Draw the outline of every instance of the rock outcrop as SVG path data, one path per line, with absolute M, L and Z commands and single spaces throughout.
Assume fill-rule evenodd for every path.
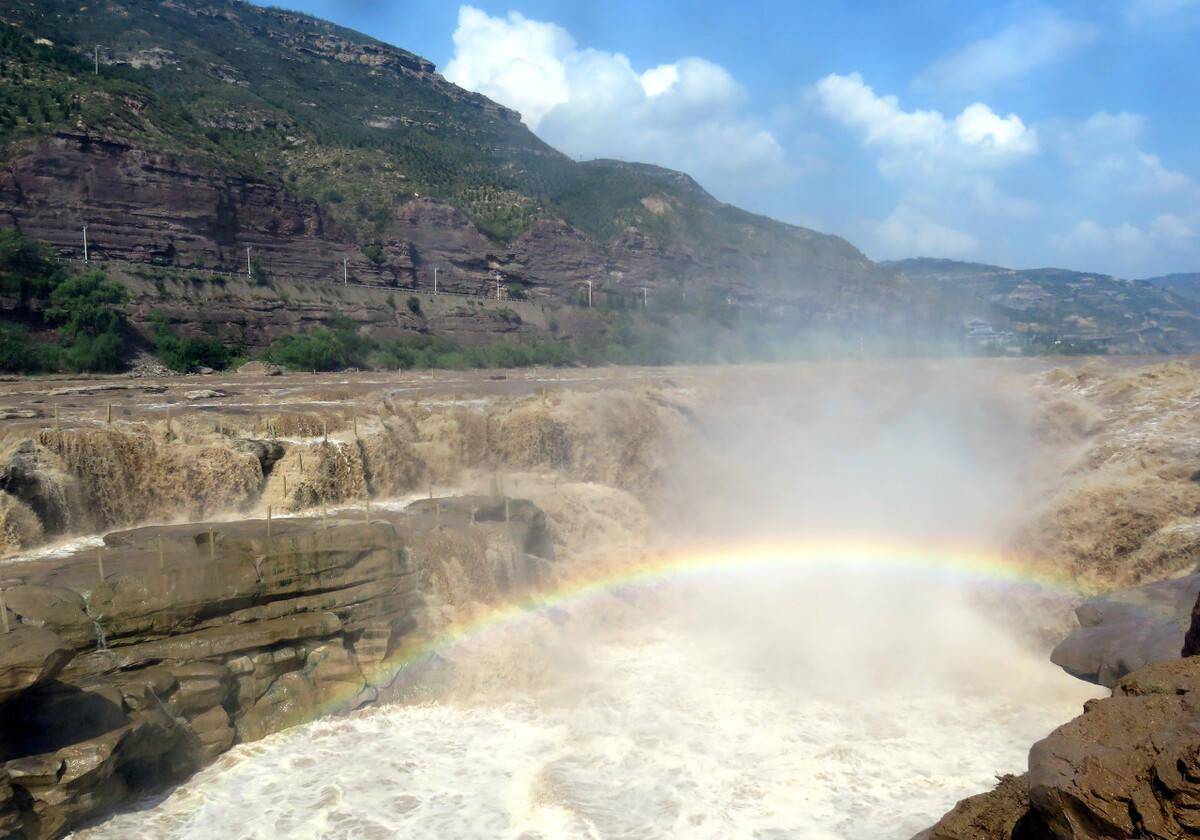
M 322 716 L 352 710 L 386 696 L 401 696 L 429 656 L 417 643 L 434 631 L 445 591 L 465 600 L 485 602 L 538 583 L 553 555 L 542 513 L 528 501 L 479 497 L 426 500 L 409 513 L 159 527 L 109 534 L 102 550 L 10 566 L 4 592 L 11 632 L 0 635 L 0 836 L 52 837 L 158 787 L 181 779 L 231 747 Z
M 1059 728 L 1031 748 L 1028 776 L 1004 778 L 996 790 L 965 800 L 920 837 L 926 840 L 1130 840 L 1137 838 L 1182 839 L 1200 834 L 1200 659 L 1191 658 L 1153 664 L 1119 680 L 1112 697 L 1088 702 L 1083 714 Z
M 1088 600 L 1075 611 L 1080 625 L 1053 649 L 1050 660 L 1074 676 L 1112 688 L 1122 677 L 1147 665 L 1177 659 L 1185 642 L 1185 634 L 1193 623 L 1193 607 L 1200 595 L 1200 575 L 1192 575 L 1126 589 Z
M 1001 838 L 1022 838 L 1017 832 L 1017 825 L 1027 816 L 1029 805 L 1027 776 L 1006 775 L 999 778 L 997 786 L 991 791 L 962 800 L 934 826 L 916 835 L 912 840 L 997 840 Z
M 298 197 L 267 181 L 206 168 L 166 153 L 139 148 L 128 143 L 99 136 L 64 132 L 13 158 L 0 173 L 0 224 L 48 242 L 73 257 L 82 248 L 82 225 L 87 224 L 91 259 L 220 269 L 235 273 L 247 273 L 247 248 L 258 260 L 265 275 L 334 283 L 340 279 L 345 259 L 358 282 L 382 285 L 410 285 L 413 263 L 403 250 L 383 265 L 369 260 L 350 234 L 329 220 L 315 201 Z

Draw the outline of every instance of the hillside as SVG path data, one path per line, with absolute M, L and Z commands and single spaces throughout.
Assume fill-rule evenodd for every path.
M 62 0 L 38 0 L 5 8 L 0 85 L 0 144 L 9 163 L 0 177 L 0 221 L 79 257 L 86 222 L 93 257 L 245 271 L 248 246 L 265 274 L 315 280 L 344 279 L 402 287 L 430 287 L 435 265 L 443 289 L 489 290 L 498 275 L 517 294 L 578 301 L 589 280 L 602 300 L 641 298 L 643 286 L 659 299 L 685 300 L 689 291 L 728 303 L 778 302 L 826 319 L 892 317 L 890 301 L 910 294 L 842 239 L 775 222 L 718 202 L 682 173 L 613 161 L 574 162 L 536 138 L 512 111 L 449 83 L 420 56 L 310 17 L 227 0 L 193 3 L 114 0 L 96 8 Z M 99 45 L 99 73 L 94 73 L 94 45 Z
M 1191 272 L 1189 273 L 1176 273 L 1153 277 L 1145 278 L 1144 282 L 1166 289 L 1182 297 L 1200 301 L 1200 272 Z
M 389 295 L 369 300 L 370 314 L 323 302 L 296 316 L 293 300 L 314 300 L 304 284 L 354 284 L 417 292 L 459 292 L 560 307 L 593 302 L 608 313 L 650 309 L 662 334 L 688 334 L 694 344 L 714 329 L 766 328 L 771 346 L 805 333 L 817 347 L 830 335 L 870 336 L 879 342 L 1011 352 L 1056 350 L 1185 351 L 1200 349 L 1200 302 L 1152 286 L 1069 272 L 1009 272 L 995 267 L 922 260 L 876 265 L 843 239 L 771 220 L 720 202 L 685 174 L 654 166 L 610 160 L 574 161 L 539 140 L 513 111 L 448 82 L 421 56 L 308 16 L 231 0 L 111 0 L 99 8 L 60 0 L 34 0 L 0 9 L 0 226 L 49 243 L 63 256 L 80 259 L 86 225 L 90 259 L 135 291 L 128 314 L 145 339 L 151 312 L 166 310 L 177 327 L 253 350 L 296 328 L 348 315 L 362 330 L 428 334 L 441 328 L 421 315 L 411 319 Z M 471 337 L 496 333 L 459 316 L 452 331 Z M 589 329 L 601 343 L 625 341 L 601 319 Z M 254 294 L 233 291 L 228 274 L 250 275 Z M 698 331 L 669 320 L 679 314 L 709 323 Z M 565 325 L 574 319 L 545 314 L 545 324 Z M 982 339 L 971 318 L 988 322 Z
M 962 312 L 967 318 L 968 338 L 978 344 L 1032 344 L 1060 350 L 1138 352 L 1194 352 L 1200 348 L 1200 310 L 1196 299 L 1150 281 L 1120 279 L 1112 276 L 1051 268 L 1019 270 L 989 265 L 941 259 L 921 258 L 883 263 L 914 281 L 931 286 L 948 307 Z

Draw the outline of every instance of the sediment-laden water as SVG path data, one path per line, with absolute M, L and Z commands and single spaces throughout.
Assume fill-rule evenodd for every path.
M 552 677 L 435 704 L 371 708 L 348 718 L 321 721 L 236 748 L 167 797 L 75 835 L 90 840 L 137 838 L 573 838 L 797 838 L 909 838 L 964 796 L 989 788 L 998 772 L 1022 772 L 1030 744 L 1075 714 L 1099 690 L 1070 678 L 981 618 L 954 591 L 884 576 L 878 587 L 827 577 L 794 579 L 783 585 L 731 585 L 729 581 L 691 587 L 668 616 L 642 617 L 642 605 L 615 600 L 612 612 L 537 629 L 561 636 L 542 649 Z M 473 641 L 475 647 L 513 644 L 511 636 Z

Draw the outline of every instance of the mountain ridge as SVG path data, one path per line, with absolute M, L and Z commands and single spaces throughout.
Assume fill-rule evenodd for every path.
M 64 255 L 81 257 L 84 224 L 92 259 L 155 265 L 166 269 L 246 272 L 270 285 L 271 279 L 328 284 L 346 282 L 417 291 L 441 290 L 533 300 L 556 306 L 592 301 L 616 309 L 698 310 L 724 323 L 733 312 L 756 312 L 796 330 L 891 330 L 953 339 L 966 319 L 988 306 L 977 297 L 952 294 L 931 274 L 872 262 L 846 239 L 781 222 L 717 200 L 689 175 L 659 166 L 606 159 L 576 162 L 544 143 L 523 124 L 518 113 L 446 81 L 431 62 L 414 53 L 307 15 L 230 0 L 111 0 L 98 10 L 64 0 L 34 0 L 0 14 L 0 145 L 8 162 L 0 172 L 0 224 L 49 242 Z M 1115 309 L 1112 350 L 1200 348 L 1200 326 L 1190 301 L 1139 291 L 1121 302 L 1134 316 L 1122 324 Z M 1044 320 L 1026 320 L 1019 331 L 1040 337 L 1078 331 L 1053 312 Z M 1164 328 L 1142 310 L 1188 309 Z M 248 305 L 240 335 L 253 330 L 254 307 Z

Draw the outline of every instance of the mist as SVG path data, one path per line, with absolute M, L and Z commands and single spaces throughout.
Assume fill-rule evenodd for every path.
M 434 702 L 378 707 L 243 746 L 145 813 L 121 816 L 78 835 L 87 838 L 192 836 L 200 824 L 250 836 L 355 837 L 393 832 L 462 837 L 909 838 L 964 796 L 988 786 L 997 773 L 1023 771 L 1026 748 L 1101 692 L 1058 671 L 1018 616 L 1033 587 L 1012 587 L 995 575 L 1007 537 L 1036 501 L 1059 458 L 1038 444 L 1039 404 L 1022 377 L 964 362 L 844 363 L 743 368 L 681 383 L 670 396 L 684 420 L 670 431 L 656 494 L 648 502 L 652 534 L 640 553 L 613 531 L 585 529 L 587 550 L 561 558 L 559 592 L 596 577 L 599 562 L 616 583 L 584 598 L 546 597 L 526 618 L 449 643 L 436 654 L 449 676 Z M 620 568 L 703 551 L 720 559 L 690 572 L 621 582 Z M 823 559 L 812 545 L 866 545 L 862 557 Z M 769 564 L 742 562 L 764 543 L 786 560 Z M 570 485 L 554 494 L 586 493 L 590 485 Z

